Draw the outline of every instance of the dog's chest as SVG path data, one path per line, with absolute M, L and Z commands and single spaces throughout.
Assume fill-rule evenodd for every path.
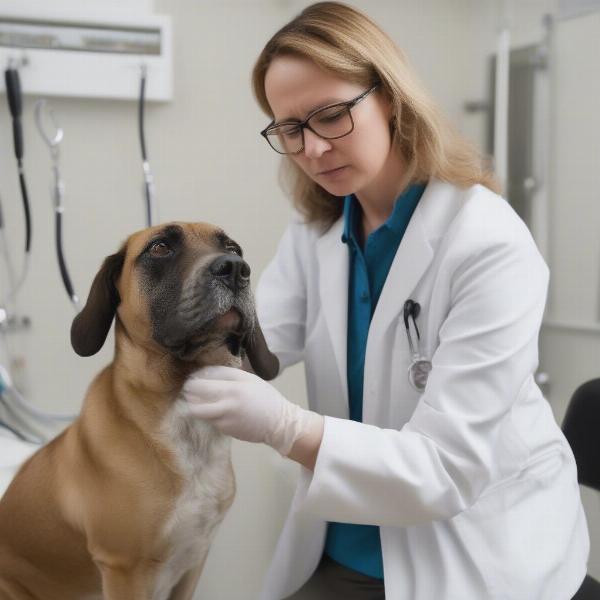
M 158 573 L 153 600 L 164 600 L 168 597 L 172 588 L 187 571 L 200 565 L 204 560 L 216 532 L 217 525 L 221 522 L 233 498 L 235 485 L 230 459 L 230 439 L 216 433 L 212 427 L 195 419 L 189 415 L 184 402 L 178 400 L 163 424 L 164 441 L 169 445 L 176 457 L 177 466 L 183 478 L 183 487 L 165 524 L 163 534 L 170 548 L 168 559 Z

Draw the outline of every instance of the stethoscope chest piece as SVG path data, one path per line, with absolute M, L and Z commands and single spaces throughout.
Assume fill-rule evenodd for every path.
M 431 361 L 421 358 L 415 358 L 409 367 L 408 372 L 408 378 L 410 383 L 415 390 L 420 391 L 424 390 L 427 382 L 429 373 L 432 369 L 432 365 Z
M 409 382 L 414 389 L 418 391 L 424 391 L 427 382 L 429 373 L 432 369 L 432 363 L 421 354 L 420 347 L 420 334 L 416 324 L 416 320 L 421 310 L 420 304 L 410 299 L 405 302 L 403 313 L 404 320 L 409 346 L 412 356 L 412 361 L 408 369 L 408 378 Z M 413 324 L 416 334 L 416 345 L 413 341 L 408 320 L 412 318 Z

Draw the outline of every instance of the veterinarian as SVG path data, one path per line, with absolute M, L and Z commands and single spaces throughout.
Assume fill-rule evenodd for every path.
M 274 151 L 283 155 L 297 210 L 257 288 L 257 313 L 267 340 L 283 368 L 304 360 L 310 411 L 303 410 L 253 374 L 225 367 L 205 368 L 186 383 L 185 394 L 199 418 L 210 420 L 221 431 L 242 440 L 268 443 L 304 468 L 264 586 L 262 600 L 378 600 L 566 600 L 573 597 L 585 576 L 589 542 L 572 453 L 533 377 L 538 365 L 538 337 L 547 293 L 548 270 L 526 226 L 502 197 L 477 153 L 445 121 L 396 46 L 368 17 L 342 4 L 327 2 L 308 7 L 268 41 L 253 70 L 253 85 L 259 104 L 272 121 L 262 133 Z

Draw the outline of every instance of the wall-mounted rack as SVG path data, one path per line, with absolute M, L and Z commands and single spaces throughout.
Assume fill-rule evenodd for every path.
M 10 63 L 21 66 L 20 71 L 23 93 L 56 96 L 124 99 L 136 99 L 139 94 L 139 75 L 141 66 L 145 65 L 148 77 L 146 95 L 147 100 L 169 101 L 172 97 L 172 36 L 170 16 L 144 14 L 139 16 L 110 13 L 78 14 L 74 11 L 44 15 L 37 11 L 7 12 L 0 10 L 0 67 L 4 68 Z M 4 81 L 0 85 L 3 92 Z

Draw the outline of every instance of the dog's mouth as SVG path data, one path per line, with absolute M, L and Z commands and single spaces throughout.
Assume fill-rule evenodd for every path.
M 238 357 L 241 355 L 242 347 L 242 343 L 249 329 L 241 313 L 236 309 L 231 309 L 218 318 L 217 317 L 215 325 L 218 329 L 222 328 L 226 333 L 224 342 L 226 347 L 233 356 Z
M 220 338 L 231 354 L 235 356 L 240 356 L 243 339 L 246 333 L 247 327 L 241 313 L 235 308 L 230 308 L 228 311 L 212 319 L 202 327 L 200 331 L 191 336 L 186 343 L 189 349 L 193 351 L 207 344 L 207 342 L 212 342 L 216 341 Z
M 202 325 L 178 344 L 170 346 L 170 351 L 176 354 L 180 359 L 189 360 L 198 357 L 198 353 L 210 353 L 223 347 L 234 357 L 240 357 L 243 346 L 243 341 L 252 325 L 237 308 L 231 308 L 225 312 L 214 317 Z

